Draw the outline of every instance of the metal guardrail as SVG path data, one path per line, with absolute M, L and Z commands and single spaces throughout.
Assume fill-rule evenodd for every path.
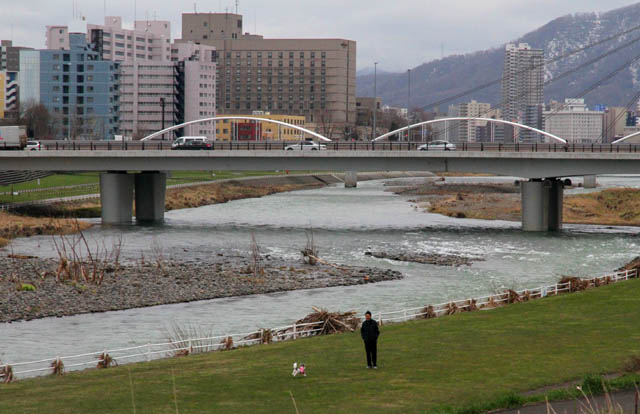
M 98 351 L 75 355 L 12 363 L 0 363 L 0 368 L 11 367 L 13 376 L 51 372 L 53 363 L 64 362 L 64 369 L 85 367 L 103 362 L 106 355 L 117 361 L 136 362 L 173 356 L 182 351 L 189 353 L 199 349 L 210 351 L 226 349 L 225 339 L 232 337 L 234 347 L 255 345 L 263 343 L 262 335 L 265 329 L 254 332 L 185 339 L 160 343 L 148 343 L 136 346 Z M 473 299 L 457 300 L 434 305 L 387 312 L 374 312 L 380 325 L 401 322 L 428 317 L 428 313 L 432 313 L 432 318 L 446 315 L 453 309 L 488 309 L 495 305 L 509 303 L 511 299 L 509 291 Z M 309 323 L 288 325 L 271 329 L 273 341 L 278 342 L 316 335 L 322 328 L 323 321 Z M 515 291 L 517 295 L 533 299 L 555 296 L 571 290 L 571 282 Z M 610 283 L 614 283 L 638 277 L 637 270 L 628 270 L 587 279 L 581 281 L 595 287 Z M 16 367 L 21 370 L 13 371 Z
M 521 143 L 458 143 L 453 151 L 472 152 L 553 152 L 606 153 L 640 153 L 640 144 L 567 144 L 533 143 L 529 144 Z M 123 142 L 107 141 L 42 141 L 41 146 L 41 151 L 63 150 L 68 151 L 123 151 L 133 150 L 140 151 L 160 151 L 171 150 L 171 141 L 127 141 Z M 338 151 L 414 151 L 423 145 L 425 151 L 442 151 L 442 147 L 432 146 L 428 143 L 420 142 L 339 142 L 323 142 L 322 144 L 327 150 Z M 211 150 L 244 150 L 281 151 L 297 142 L 267 141 L 245 141 L 243 142 L 211 142 Z

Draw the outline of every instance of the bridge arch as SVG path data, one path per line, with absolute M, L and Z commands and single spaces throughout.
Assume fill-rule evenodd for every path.
M 205 118 L 186 122 L 166 128 L 162 130 L 149 135 L 141 139 L 141 141 L 147 141 L 164 134 L 187 126 L 207 122 L 211 122 L 227 120 L 244 120 L 263 121 L 287 127 L 306 133 L 323 141 L 330 142 L 333 140 L 327 138 L 322 135 L 315 132 L 299 126 L 276 120 L 265 118 L 250 116 L 217 116 L 215 117 Z
M 374 139 L 373 141 L 377 141 L 402 132 L 411 128 L 440 122 L 455 121 L 465 121 L 476 120 L 489 122 L 509 125 L 529 130 L 540 134 L 546 136 L 563 144 L 567 144 L 567 141 L 557 136 L 542 130 L 525 125 L 514 122 L 503 120 L 490 118 L 476 117 L 452 117 L 448 118 L 444 118 L 416 123 L 384 134 Z
M 640 135 L 640 130 L 639 132 L 635 132 L 621 138 L 612 142 L 611 144 L 618 144 L 622 143 L 627 140 L 631 138 L 633 138 Z

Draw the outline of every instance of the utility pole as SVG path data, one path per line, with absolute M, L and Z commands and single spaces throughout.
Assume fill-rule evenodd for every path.
M 407 141 L 411 140 L 410 139 L 410 121 L 411 115 L 410 117 L 411 111 L 411 69 L 408 69 L 408 95 L 407 116 Z
M 374 102 L 373 123 L 373 127 L 372 140 L 376 138 L 377 136 L 377 102 L 377 68 L 378 62 L 374 62 Z

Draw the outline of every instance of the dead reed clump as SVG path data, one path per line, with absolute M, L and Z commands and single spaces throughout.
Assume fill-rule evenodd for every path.
M 104 238 L 101 242 L 95 240 L 95 246 L 87 240 L 82 230 L 78 229 L 78 233 L 68 237 L 64 236 L 53 237 L 54 245 L 58 255 L 58 265 L 54 273 L 57 282 L 67 282 L 86 283 L 100 286 L 106 273 L 114 273 L 116 276 L 120 268 L 120 257 L 122 246 L 122 235 L 112 240 L 112 247 L 108 247 Z
M 229 336 L 225 338 L 220 342 L 222 345 L 222 350 L 230 351 L 231 350 L 234 348 L 234 342 L 232 337 L 230 336 Z
M 421 314 L 422 314 L 422 318 L 426 319 L 430 319 L 438 317 L 437 316 L 437 315 L 433 307 L 433 306 L 430 305 L 424 308 L 423 307 Z
M 330 312 L 323 308 L 311 307 L 314 311 L 304 318 L 297 321 L 296 325 L 312 324 L 310 325 L 296 327 L 296 333 L 304 335 L 326 335 L 347 332 L 352 332 L 356 330 L 360 323 L 360 319 L 355 316 L 357 312 L 347 312 L 343 313 L 335 312 Z M 278 333 L 292 333 L 294 328 L 290 328 Z
M 584 280 L 577 277 L 571 276 L 565 276 L 560 280 L 559 284 L 569 284 L 569 292 L 575 292 L 585 290 L 589 287 L 590 283 L 588 280 Z
M 522 300 L 520 296 L 516 291 L 510 289 L 505 292 L 505 300 L 506 298 L 508 304 L 512 304 L 522 302 Z
M 60 359 L 56 359 L 51 363 L 52 373 L 51 375 L 56 376 L 60 376 L 64 375 L 64 364 L 62 360 Z
M 246 336 L 243 340 L 251 341 L 254 340 L 260 340 L 260 344 L 268 344 L 272 343 L 274 338 L 274 334 L 272 330 L 270 329 L 261 329 L 260 331 L 255 333 L 251 335 Z
M 496 302 L 495 298 L 493 296 L 489 298 L 487 303 L 482 305 L 481 308 L 482 309 L 490 309 L 500 307 L 501 305 L 500 303 Z
M 521 296 L 521 301 L 526 302 L 531 300 L 532 299 L 532 295 L 530 291 L 526 290 Z
M 478 309 L 477 305 L 477 301 L 474 299 L 469 299 L 465 304 L 465 306 L 461 308 L 463 312 L 470 312 L 477 311 Z
M 455 302 L 451 302 L 446 306 L 445 311 L 445 315 L 452 315 L 463 312 L 461 311 L 463 310 L 459 308 Z
M 0 368 L 0 379 L 1 377 L 3 383 L 8 383 L 12 382 L 15 378 L 14 379 L 13 369 L 10 365 L 6 365 L 1 367 Z
M 173 350 L 169 356 L 173 356 L 178 357 L 183 356 L 187 356 L 191 354 L 209 352 L 218 349 L 218 344 L 214 338 L 214 331 L 206 331 L 197 325 L 189 324 L 182 325 L 174 321 L 169 328 L 166 328 L 167 341 L 170 343 Z
M 101 369 L 105 369 L 113 366 L 117 366 L 117 361 L 108 354 L 106 353 L 102 353 L 96 358 L 98 359 L 97 368 Z
M 255 234 L 253 232 L 251 235 L 251 243 L 250 247 L 251 255 L 251 263 L 247 270 L 247 273 L 252 273 L 255 278 L 259 276 L 264 276 L 265 274 L 264 264 L 261 255 L 259 246 L 255 238 Z
M 304 263 L 311 265 L 316 265 L 319 260 L 319 250 L 315 243 L 314 238 L 313 229 L 309 229 L 311 230 L 305 231 L 307 241 L 304 249 L 301 250 L 302 257 Z
M 623 368 L 625 372 L 632 373 L 636 373 L 640 372 L 640 356 L 636 355 L 634 355 L 625 363 L 624 368 Z

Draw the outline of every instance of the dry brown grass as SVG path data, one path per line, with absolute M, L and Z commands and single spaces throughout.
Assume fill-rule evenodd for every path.
M 577 195 L 565 196 L 564 200 L 563 223 L 580 224 L 590 224 L 632 226 L 640 226 L 640 189 L 621 188 L 619 189 L 609 189 L 593 193 Z M 502 220 L 519 221 L 521 216 L 521 202 L 518 194 L 500 194 L 496 193 L 478 194 L 456 192 L 447 197 L 431 200 L 430 212 L 458 218 L 469 218 L 491 220 Z
M 244 184 L 237 182 L 225 182 L 209 184 L 193 187 L 175 189 L 171 189 L 167 192 L 166 207 L 167 211 L 186 208 L 193 208 L 213 204 L 223 203 L 235 200 L 249 198 L 255 198 L 282 192 L 293 191 L 314 187 L 316 186 L 291 184 L 281 185 L 256 186 Z
M 6 212 L 0 212 L 0 248 L 8 245 L 11 239 L 19 237 L 28 237 L 38 235 L 64 235 L 76 233 L 80 231 L 88 229 L 92 224 L 71 219 L 60 219 L 40 217 L 32 217 L 14 214 Z

